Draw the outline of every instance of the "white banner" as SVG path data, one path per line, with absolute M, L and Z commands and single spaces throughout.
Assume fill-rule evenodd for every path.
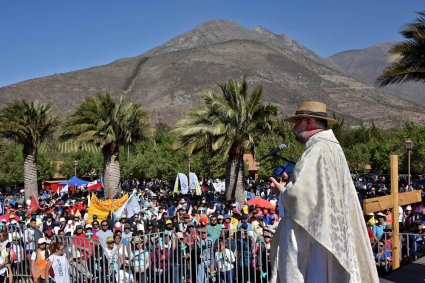
M 189 185 L 187 176 L 186 175 L 182 173 L 178 173 L 179 181 L 180 179 L 181 193 L 184 194 L 188 194 Z
M 213 183 L 213 186 L 216 192 L 220 192 L 225 191 L 225 183 L 224 181 L 222 182 Z
M 191 187 L 192 192 L 194 189 L 196 195 L 201 195 L 201 190 L 197 175 L 195 173 L 191 172 L 189 174 L 189 180 Z
M 114 215 L 118 218 L 119 218 L 124 214 L 126 213 L 127 218 L 131 218 L 134 214 L 139 213 L 141 209 L 140 206 L 138 199 L 138 197 L 134 194 L 132 194 L 122 206 L 114 212 Z

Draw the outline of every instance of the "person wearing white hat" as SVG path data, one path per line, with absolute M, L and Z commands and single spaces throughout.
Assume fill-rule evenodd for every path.
M 403 226 L 402 224 L 403 228 L 401 230 L 405 232 L 410 232 L 411 228 L 412 228 L 413 220 L 412 208 L 411 205 L 407 205 L 404 211 L 402 222 Z
M 294 116 L 288 117 L 286 121 L 293 123 L 293 130 L 296 140 L 304 145 L 304 152 L 296 164 L 290 180 L 286 183 L 280 183 L 271 177 L 272 187 L 280 194 L 279 208 L 285 209 L 272 243 L 271 254 L 272 275 L 269 281 L 281 283 L 288 282 L 294 283 L 309 282 L 360 282 L 375 283 L 379 280 L 363 214 L 344 153 L 330 126 L 335 125 L 338 121 L 328 116 L 326 103 L 310 101 L 299 104 Z
M 37 250 L 32 253 L 31 258 L 31 272 L 33 280 L 33 282 L 41 282 L 38 280 L 44 280 L 44 281 L 48 280 L 48 275 L 47 278 L 45 272 L 46 270 L 47 260 L 49 256 L 48 250 L 46 247 L 46 240 L 45 238 L 42 238 L 38 239 L 37 244 L 38 245 Z

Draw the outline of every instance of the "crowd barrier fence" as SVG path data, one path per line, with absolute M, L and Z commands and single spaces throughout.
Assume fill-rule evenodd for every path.
M 210 238 L 203 230 L 196 230 L 181 234 L 167 231 L 158 233 L 146 234 L 140 237 L 122 238 L 119 247 L 111 249 L 92 235 L 74 236 L 64 236 L 54 235 L 50 240 L 50 246 L 55 242 L 62 242 L 65 248 L 63 253 L 67 257 L 71 282 L 81 283 L 85 282 L 104 283 L 138 283 L 142 282 L 167 283 L 189 282 L 194 283 L 227 282 L 270 282 L 269 240 L 265 242 L 263 238 L 252 231 L 238 230 L 223 230 L 214 238 Z M 28 282 L 32 279 L 31 272 L 31 253 L 37 249 L 37 238 L 28 229 L 17 226 L 5 226 L 1 228 L 12 243 L 12 250 L 17 256 L 12 259 L 12 270 L 16 282 Z

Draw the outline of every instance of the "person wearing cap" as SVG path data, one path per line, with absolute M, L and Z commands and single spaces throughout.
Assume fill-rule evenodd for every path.
M 112 275 L 113 271 L 117 272 L 122 262 L 122 258 L 120 257 L 118 248 L 116 247 L 114 238 L 112 235 L 111 237 L 107 237 L 105 240 L 106 245 L 103 249 L 107 262 L 105 266 L 109 267 L 105 271 L 108 275 Z
M 133 236 L 133 232 L 131 230 L 131 225 L 128 223 L 127 222 L 124 226 L 124 229 L 122 235 L 122 244 L 125 246 L 129 246 L 130 244 L 130 242 Z
M 403 227 L 402 231 L 406 232 L 410 232 L 413 227 L 414 216 L 412 213 L 412 209 L 411 205 L 407 205 L 404 211 L 403 217 L 402 221 Z
M 386 217 L 382 212 L 378 212 L 375 218 L 379 221 L 378 222 L 372 225 L 372 231 L 378 240 L 380 240 L 382 237 L 384 233 L 384 229 L 387 224 L 385 221 Z
M 67 224 L 64 229 L 64 230 L 67 235 L 72 235 L 74 232 L 75 228 L 73 220 L 68 220 Z
M 49 256 L 48 250 L 46 247 L 46 239 L 44 238 L 40 238 L 37 242 L 37 250 L 32 253 L 31 258 L 31 273 L 33 280 L 33 282 L 42 283 L 46 283 L 48 278 L 45 275 L 47 264 L 47 260 Z
M 16 215 L 19 216 L 20 219 L 24 219 L 26 216 L 26 212 L 22 204 L 18 204 L 18 210 L 16 211 Z
M 242 225 L 246 224 L 246 230 L 251 231 L 253 230 L 253 228 L 251 224 L 251 223 L 248 222 L 249 218 L 249 215 L 247 214 L 243 214 L 240 218 L 240 220 L 237 227 L 239 228 L 237 229 L 240 229 Z
M 63 217 L 62 217 L 59 219 L 60 225 L 59 224 L 60 230 L 64 230 L 66 226 L 66 219 Z
M 269 217 L 269 223 L 264 225 L 264 228 L 263 228 L 265 232 L 263 233 L 268 234 L 274 235 L 276 232 L 279 223 L 275 220 L 275 216 L 271 215 Z
M 201 283 L 206 282 L 206 271 L 212 271 L 214 267 L 214 251 L 218 250 L 217 249 L 218 243 L 217 241 L 214 245 L 214 241 L 208 235 L 207 229 L 204 227 L 200 229 L 201 237 L 198 237 L 195 243 L 196 247 L 195 246 L 195 251 L 199 253 L 200 262 L 197 267 L 197 283 Z
M 219 281 L 224 282 L 228 282 L 232 283 L 233 282 L 234 272 L 234 268 L 233 264 L 236 260 L 236 258 L 233 252 L 225 246 L 225 239 L 221 238 L 218 243 L 218 249 L 215 253 L 215 265 L 217 266 L 219 273 Z
M 46 217 L 46 221 L 43 222 L 42 232 L 44 233 L 47 230 L 53 230 L 54 227 L 53 222 L 53 218 L 52 214 L 49 213 Z
M 130 259 L 134 264 L 134 270 L 136 277 L 136 282 L 145 283 L 150 282 L 149 277 L 150 257 L 149 252 L 145 249 L 145 245 L 144 241 L 142 237 L 137 237 L 137 236 L 133 238 L 133 242 L 135 247 L 135 249 L 131 251 Z
M 183 215 L 183 222 L 179 223 L 178 228 L 179 226 L 179 231 L 182 232 L 186 232 L 187 230 L 188 225 L 191 221 L 191 217 L 189 213 L 188 215 L 187 213 Z
M 291 179 L 286 183 L 280 183 L 271 177 L 272 186 L 280 195 L 279 207 L 284 212 L 275 235 L 271 252 L 272 273 L 271 282 L 308 282 L 314 278 L 315 282 L 379 282 L 377 273 L 362 211 L 344 153 L 330 126 L 337 124 L 337 120 L 328 117 L 326 104 L 314 101 L 301 103 L 293 116 L 287 118 L 286 121 L 293 123 L 293 130 L 296 140 L 304 145 L 304 152 L 296 164 Z

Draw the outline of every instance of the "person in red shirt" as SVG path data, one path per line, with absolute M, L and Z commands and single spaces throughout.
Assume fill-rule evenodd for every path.
M 77 225 L 73 236 L 72 237 L 72 243 L 74 248 L 79 250 L 81 252 L 83 260 L 87 260 L 89 256 L 93 256 L 94 246 L 98 245 L 99 241 L 97 236 L 92 233 L 92 225 L 88 224 L 87 224 L 85 228 L 86 228 L 86 233 L 83 232 L 83 228 L 81 225 Z

